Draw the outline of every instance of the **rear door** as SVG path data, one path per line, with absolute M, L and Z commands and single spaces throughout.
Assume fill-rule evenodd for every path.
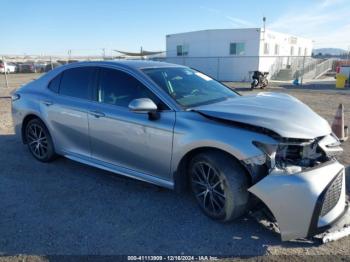
M 48 121 L 53 134 L 56 150 L 63 154 L 91 157 L 88 129 L 88 114 L 92 87 L 96 70 L 94 67 L 78 67 L 66 70 L 51 81 L 49 85 L 49 89 L 58 94 L 49 99 L 42 102 L 44 111 L 46 111 Z

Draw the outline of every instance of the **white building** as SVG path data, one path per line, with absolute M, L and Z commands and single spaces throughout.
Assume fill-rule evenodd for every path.
M 167 62 L 182 64 L 192 67 L 205 73 L 221 81 L 250 81 L 250 72 L 256 70 L 270 72 L 270 76 L 276 76 L 281 70 L 293 68 L 293 64 L 300 64 L 300 60 L 311 56 L 313 47 L 312 40 L 271 31 L 260 28 L 251 28 L 247 29 L 223 29 L 196 31 L 184 33 L 172 34 L 166 36 L 166 58 Z

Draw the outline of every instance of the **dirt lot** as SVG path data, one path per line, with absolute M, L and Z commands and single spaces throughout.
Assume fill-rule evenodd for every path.
M 298 241 L 281 243 L 278 236 L 266 230 L 249 217 L 243 217 L 234 223 L 226 224 L 215 223 L 203 215 L 189 195 L 180 196 L 170 191 L 137 181 L 125 178 L 62 158 L 50 164 L 45 164 L 35 161 L 13 132 L 10 110 L 10 99 L 6 98 L 13 89 L 38 76 L 33 74 L 13 75 L 9 77 L 10 88 L 5 90 L 2 75 L 0 76 L 0 206 L 2 211 L 0 218 L 0 254 L 31 254 L 36 255 L 73 254 L 77 255 L 96 254 L 133 254 L 189 254 L 240 255 L 257 256 L 269 254 L 304 255 L 327 254 L 350 255 L 350 237 L 324 245 Z M 288 87 L 276 88 L 272 91 L 286 92 L 297 97 L 331 122 L 339 103 L 343 103 L 346 109 L 350 111 L 350 91 L 336 92 L 332 90 L 296 90 Z M 344 143 L 344 153 L 340 159 L 346 166 L 350 165 L 350 141 Z M 346 123 L 350 123 L 350 112 L 346 111 Z M 240 88 L 243 94 L 251 93 L 245 88 Z M 347 175 L 348 186 L 350 181 Z

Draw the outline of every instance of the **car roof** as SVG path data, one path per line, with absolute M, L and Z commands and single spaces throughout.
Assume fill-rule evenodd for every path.
M 144 60 L 109 60 L 105 61 L 100 61 L 82 62 L 72 63 L 70 64 L 81 65 L 92 64 L 97 65 L 95 64 L 106 65 L 113 65 L 122 67 L 126 67 L 135 69 L 154 68 L 178 67 L 184 67 L 184 66 L 176 64 L 169 63 L 156 61 Z

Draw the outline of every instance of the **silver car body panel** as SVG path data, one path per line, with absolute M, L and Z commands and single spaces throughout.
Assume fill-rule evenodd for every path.
M 274 170 L 267 176 L 250 188 L 249 191 L 261 199 L 268 207 L 277 221 L 281 234 L 282 240 L 288 240 L 307 237 L 309 232 L 310 225 L 316 204 L 318 198 L 326 187 L 332 180 L 337 175 L 341 172 L 343 181 L 342 191 L 337 205 L 325 216 L 318 219 L 317 227 L 322 227 L 331 223 L 342 213 L 345 207 L 345 177 L 344 166 L 335 161 L 327 165 L 314 169 L 294 174 L 289 174 L 280 170 Z
M 174 135 L 172 167 L 172 172 L 175 172 L 182 158 L 188 153 L 198 148 L 211 148 L 223 150 L 234 156 L 239 160 L 242 160 L 262 155 L 262 152 L 256 147 L 252 143 L 253 140 L 258 140 L 267 143 L 277 143 L 274 139 L 266 135 L 258 133 L 234 126 L 235 125 L 219 124 L 215 120 L 211 120 L 195 112 L 187 111 L 176 112 L 177 115 Z
M 90 155 L 89 127 L 88 120 L 89 103 L 81 99 L 64 96 L 56 96 L 52 105 L 45 105 L 46 102 L 51 103 L 51 99 L 41 104 L 41 115 L 45 115 L 48 125 L 49 130 L 54 130 L 54 134 L 53 138 L 55 143 L 56 150 L 59 152 L 67 151 L 73 153 L 88 156 Z
M 111 172 L 119 174 L 128 177 L 157 185 L 170 189 L 174 189 L 174 183 L 171 181 L 154 176 L 150 175 L 120 166 L 115 165 L 95 159 L 89 158 L 81 155 L 69 153 L 67 152 L 63 152 L 63 156 L 72 160 L 85 164 L 98 168 Z
M 328 122 L 313 111 L 306 105 L 290 95 L 265 92 L 254 95 L 236 97 L 219 103 L 196 107 L 195 110 L 207 115 L 218 118 L 266 128 L 275 132 L 281 136 L 286 138 L 309 139 L 313 139 L 317 137 L 328 135 L 331 131 Z
M 126 108 L 105 104 L 95 103 L 91 106 L 93 111 L 97 110 L 104 113 L 105 117 L 99 117 L 89 114 L 89 124 L 91 147 L 91 157 L 114 165 L 121 166 L 140 172 L 162 178 L 171 181 L 171 176 L 170 167 L 172 154 L 173 132 L 175 121 L 175 111 L 162 112 L 158 121 L 150 121 L 147 113 L 135 113 Z
M 331 131 L 327 122 L 298 100 L 287 95 L 265 93 L 244 97 L 240 96 L 226 101 L 210 105 L 196 107 L 191 110 L 184 110 L 164 91 L 142 72 L 141 68 L 158 67 L 180 67 L 172 64 L 141 61 L 125 61 L 121 62 L 87 62 L 71 64 L 57 68 L 16 91 L 22 97 L 12 103 L 13 119 L 16 133 L 21 134 L 23 119 L 29 115 L 35 115 L 45 123 L 51 134 L 57 153 L 79 162 L 137 179 L 173 189 L 175 185 L 175 176 L 182 159 L 194 150 L 201 148 L 213 148 L 225 151 L 243 163 L 250 159 L 266 155 L 251 142 L 256 141 L 267 144 L 277 144 L 276 139 L 253 129 L 248 129 L 235 123 L 242 123 L 271 130 L 283 137 L 288 138 L 312 139 L 329 135 Z M 275 170 L 250 187 L 249 191 L 259 197 L 270 209 L 277 219 L 283 240 L 287 240 L 306 236 L 316 201 L 320 193 L 344 166 L 336 162 L 326 165 L 317 167 L 294 174 Z M 168 106 L 169 110 L 160 112 L 160 119 L 150 121 L 146 113 L 132 112 L 126 108 L 121 108 L 92 101 L 70 98 L 55 93 L 47 88 L 49 81 L 66 69 L 83 66 L 106 67 L 124 71 L 138 79 Z M 326 215 L 318 220 L 319 227 L 332 223 L 333 219 L 341 214 L 345 200 L 344 188 L 339 203 Z M 321 140 L 320 145 L 326 148 L 330 142 L 334 144 L 333 151 L 339 152 L 337 141 L 329 137 Z M 102 117 L 96 113 L 103 113 Z

